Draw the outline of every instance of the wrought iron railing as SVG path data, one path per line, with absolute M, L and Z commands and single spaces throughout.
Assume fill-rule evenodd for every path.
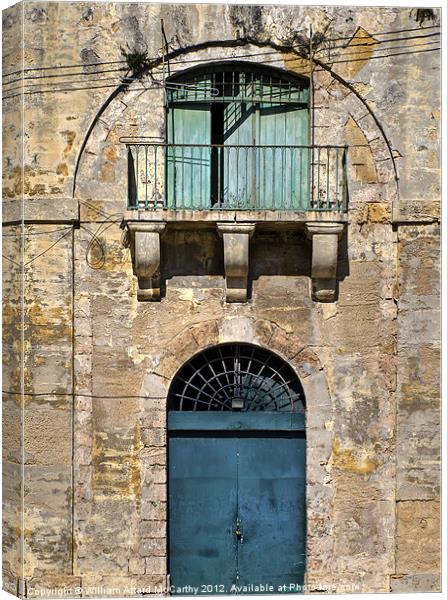
M 223 145 L 177 144 L 133 142 L 126 143 L 128 156 L 128 208 L 143 210 L 167 209 L 178 210 L 238 210 L 345 211 L 347 207 L 347 148 L 343 146 Z

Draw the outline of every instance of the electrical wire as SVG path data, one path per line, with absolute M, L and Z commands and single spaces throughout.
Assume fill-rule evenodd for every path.
M 55 67 L 43 67 L 29 68 L 22 71 L 15 71 L 3 75 L 4 78 L 15 74 L 19 74 L 27 72 L 52 70 L 57 69 L 84 68 L 90 66 L 95 66 L 117 64 L 123 64 L 127 62 L 124 60 L 120 61 L 106 61 L 95 63 L 91 63 L 54 66 Z M 102 70 L 95 72 L 80 72 L 52 75 L 23 77 L 23 79 L 38 79 L 50 77 L 60 77 L 64 76 L 89 75 L 125 70 L 127 69 L 123 67 L 119 69 Z M 372 37 L 407 32 L 428 30 L 440 27 L 438 26 L 429 26 L 431 27 L 414 28 L 410 29 L 394 30 L 386 32 L 379 32 L 368 34 Z M 377 44 L 389 43 L 393 41 L 402 41 L 439 35 L 441 33 L 432 33 L 419 36 L 408 36 L 401 38 L 393 38 L 386 40 L 378 40 Z M 238 58 L 251 57 L 276 54 L 278 52 L 261 52 L 236 56 L 231 58 Z M 198 62 L 194 59 L 188 60 L 174 61 L 169 61 L 170 65 L 177 64 L 184 64 Z M 351 40 L 354 39 L 355 32 L 351 37 L 327 38 L 323 41 Z M 337 46 L 330 48 L 321 48 L 315 52 L 328 52 L 336 48 L 343 48 L 347 46 Z M 221 61 L 223 59 L 228 59 L 228 57 L 218 57 L 216 58 L 210 58 L 207 62 Z M 365 45 L 373 45 L 360 43 L 358 44 L 349 44 L 350 47 Z M 6 82 L 4 84 L 11 84 L 22 79 L 22 77 L 15 80 Z M 299 46 L 305 47 L 304 43 Z
M 7 93 L 13 92 L 19 90 L 24 90 L 24 92 L 30 88 L 46 86 L 57 85 L 66 85 L 88 83 L 88 81 L 82 80 L 77 81 L 73 80 L 69 81 L 47 82 L 38 83 L 34 84 L 30 83 L 26 83 L 26 87 L 22 86 L 18 86 L 7 90 Z M 103 81 L 108 81 L 115 82 L 116 86 L 123 82 L 122 79 L 118 79 L 115 77 L 99 77 L 95 78 L 94 82 Z
M 434 25 L 432 26 L 420 27 L 403 29 L 399 30 L 392 30 L 381 32 L 369 33 L 370 36 L 377 36 L 390 35 L 398 33 L 403 33 L 417 31 L 428 30 L 438 28 L 440 28 L 440 25 Z M 327 41 L 331 41 L 348 40 L 352 39 L 355 35 L 355 32 L 350 36 L 331 38 L 326 38 Z
M 266 56 L 277 55 L 277 52 L 262 52 L 256 53 L 240 54 L 231 58 L 237 59 L 244 58 L 248 58 L 260 56 Z M 411 39 L 421 39 L 438 35 L 438 33 L 421 36 L 410 36 L 406 38 L 392 38 L 388 40 L 383 41 L 389 43 L 393 41 L 403 41 Z M 121 71 L 126 69 L 112 69 L 102 71 L 74 73 L 65 75 L 78 76 L 84 74 L 88 76 L 103 73 Z M 373 46 L 379 45 L 383 42 L 377 42 L 377 44 L 365 43 L 353 44 L 345 46 L 337 46 L 338 48 L 349 49 L 360 46 L 371 48 Z M 51 83 L 44 82 L 37 84 L 27 84 L 27 89 L 24 93 L 30 93 L 29 87 L 36 87 L 44 85 L 50 85 Z M 74 83 L 83 83 L 83 81 L 70 80 L 70 81 L 57 82 L 57 85 L 70 85 Z M 95 82 L 104 81 L 117 81 L 116 86 L 123 81 L 119 82 L 113 78 L 101 78 L 95 78 Z M 393 49 L 400 49 L 399 45 L 385 48 L 377 48 L 376 50 L 381 52 Z M 194 60 L 186 60 L 184 61 L 171 61 L 171 64 L 182 64 L 198 61 Z M 211 58 L 206 62 L 211 63 L 221 61 L 223 57 Z M 317 52 L 326 52 L 330 53 L 335 47 L 317 50 Z M 22 91 L 22 87 L 17 87 L 8 90 L 8 93 L 18 90 Z M 411 44 L 408 48 L 417 47 L 424 44 Z M 26 79 L 45 79 L 46 77 L 29 77 Z M 49 75 L 48 77 L 60 77 L 64 75 Z M 427 45 L 434 44 L 438 42 L 426 42 Z M 333 57 L 334 58 L 340 57 L 340 52 Z M 282 59 L 277 62 L 287 61 L 289 59 Z M 100 86 L 95 86 L 90 89 L 100 88 Z M 154 89 L 152 86 L 145 89 Z M 64 89 L 60 91 L 68 91 L 70 90 Z M 181 71 L 177 69 L 174 73 Z M 11 97 L 9 94 L 5 99 Z M 400 47 L 404 49 L 405 45 Z M 343 57 L 347 55 L 344 52 Z M 43 92 L 48 90 L 40 90 Z M 290 60 L 296 60 L 295 58 Z M 8 84 L 13 82 L 7 82 Z
M 11 395 L 21 395 L 29 397 L 38 397 L 53 396 L 62 397 L 74 395 L 74 396 L 97 399 L 118 399 L 116 400 L 125 399 L 148 399 L 148 396 L 140 395 L 98 395 L 74 392 L 70 391 L 65 393 L 61 392 L 41 392 L 43 393 L 15 391 L 3 389 L 2 392 L 3 393 Z M 162 397 L 157 397 L 156 399 L 162 399 Z M 154 399 L 152 396 L 151 399 Z
M 422 39 L 440 36 L 440 32 L 438 33 L 433 33 L 424 35 L 414 36 L 391 38 L 387 40 L 376 40 L 367 42 L 363 42 L 356 44 L 348 44 L 329 47 L 327 48 L 317 49 L 316 53 L 323 51 L 331 51 L 338 48 L 348 49 L 360 46 L 371 46 L 380 45 L 386 43 L 390 43 L 396 41 L 405 41 L 416 39 Z
M 56 241 L 43 251 L 25 263 L 23 265 L 12 259 L 3 254 L 2 253 L 2 257 L 12 263 L 21 268 L 25 268 L 26 267 L 45 254 L 55 246 L 71 232 L 72 228 L 70 227 L 68 231 L 61 236 Z
M 22 70 L 18 70 L 7 73 L 2 74 L 2 77 L 7 77 L 13 75 L 27 72 L 38 71 L 44 71 L 58 69 L 83 68 L 93 66 L 100 66 L 114 64 L 124 64 L 128 62 L 125 60 L 121 60 L 119 61 L 108 61 L 92 63 L 80 63 L 68 65 L 60 65 L 40 67 L 31 68 L 27 68 Z
M 378 52 L 387 52 L 391 50 L 398 50 L 400 49 L 409 50 L 413 48 L 420 47 L 430 46 L 439 44 L 441 42 L 439 40 L 431 42 L 422 42 L 418 44 L 413 44 L 409 46 L 400 45 L 383 48 L 378 47 L 374 45 L 370 45 L 370 50 L 349 52 L 340 52 L 336 53 L 332 56 L 330 60 L 334 58 L 343 58 L 347 56 L 357 56 L 366 54 L 367 55 L 371 53 L 371 51 L 375 53 Z M 350 50 L 350 46 L 346 46 L 346 50 Z
M 20 236 L 24 237 L 25 236 L 42 235 L 46 235 L 71 229 L 71 225 L 67 227 L 61 228 L 53 230 L 43 231 L 39 231 L 31 232 L 21 231 L 20 233 L 14 234 L 3 234 L 2 232 L 2 237 L 15 237 Z M 22 223 L 19 224 L 14 226 L 22 226 Z M 27 224 L 23 224 L 24 227 Z
M 343 64 L 357 62 L 368 62 L 371 60 L 380 59 L 384 59 L 395 56 L 409 55 L 413 55 L 441 50 L 439 46 L 438 48 L 434 48 L 422 50 L 420 50 L 413 52 L 407 52 L 393 53 L 385 55 L 376 56 L 372 56 L 368 59 L 362 58 L 356 59 L 352 59 L 336 61 L 328 61 L 329 65 L 338 64 Z
M 6 100 L 26 94 L 27 95 L 41 93 L 52 93 L 100 89 L 105 89 L 117 87 L 118 84 L 76 87 L 72 87 L 56 89 L 33 90 L 25 90 L 20 93 L 4 96 L 2 100 Z M 386 55 L 372 56 L 367 60 L 382 59 L 390 57 L 411 54 L 415 55 L 425 52 L 437 51 L 441 49 L 440 47 L 423 50 L 417 50 L 413 52 L 390 53 Z M 159 90 L 163 89 L 160 81 L 160 84 L 155 86 L 151 85 L 147 86 L 133 87 L 125 91 L 133 92 L 136 91 Z M 279 63 L 282 64 L 296 61 L 299 57 L 295 58 L 271 59 L 264 61 L 267 64 Z M 334 64 L 339 64 L 363 61 L 366 60 L 361 58 L 359 59 L 351 59 L 335 61 L 331 60 L 327 63 Z
M 32 80 L 36 80 L 62 77 L 87 75 L 89 76 L 98 74 L 116 72 L 128 71 L 130 70 L 126 67 L 115 69 L 108 69 L 93 71 L 81 71 L 74 73 L 68 73 L 52 74 L 37 76 L 25 76 L 14 79 L 10 81 L 3 82 L 3 85 L 10 85 L 19 81 Z
M 28 68 L 21 70 L 12 71 L 8 73 L 3 73 L 1 77 L 5 78 L 17 74 L 22 74 L 22 73 L 47 71 L 61 69 L 70 69 L 119 64 L 126 64 L 127 60 L 117 60 L 115 61 L 103 61 L 92 63 L 74 63 L 70 64 Z M 434 25 L 432 26 L 420 27 L 386 31 L 384 32 L 376 32 L 368 34 L 372 37 L 418 31 L 422 31 L 440 28 L 440 25 Z M 355 37 L 355 32 L 350 36 L 329 38 L 325 38 L 325 41 L 330 41 L 351 40 Z M 176 64 L 175 61 L 170 61 L 170 64 Z M 388 40 L 382 40 L 382 44 Z M 155 56 L 153 58 L 149 60 L 155 60 Z M 183 61 L 176 61 L 179 62 L 185 62 Z

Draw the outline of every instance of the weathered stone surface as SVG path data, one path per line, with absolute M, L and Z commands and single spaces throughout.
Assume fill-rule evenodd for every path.
M 440 575 L 431 574 L 418 574 L 394 576 L 391 577 L 391 591 L 396 593 L 433 592 L 441 592 L 441 584 Z
M 26 592 L 28 598 L 32 598 L 58 596 L 78 598 L 83 596 L 82 589 L 82 581 L 80 577 L 69 575 L 64 576 L 58 575 L 47 575 L 44 577 L 32 577 L 28 579 Z
M 210 344 L 238 342 L 260 345 L 288 360 L 301 378 L 306 400 L 307 448 L 307 580 L 311 591 L 364 592 L 434 590 L 438 584 L 439 416 L 439 71 L 435 52 L 375 58 L 373 32 L 406 30 L 419 26 L 409 8 L 190 5 L 47 3 L 31 3 L 10 8 L 4 14 L 5 72 L 56 65 L 82 63 L 86 84 L 68 93 L 53 87 L 51 93 L 28 93 L 22 98 L 8 98 L 10 84 L 5 83 L 3 192 L 4 198 L 3 334 L 4 350 L 4 418 L 4 587 L 16 594 L 20 572 L 21 494 L 20 471 L 25 461 L 25 573 L 28 592 L 73 586 L 73 596 L 162 594 L 166 585 L 166 398 L 173 376 L 184 363 Z M 351 39 L 328 71 L 324 66 L 325 45 L 321 46 L 321 65 L 314 70 L 314 143 L 348 145 L 349 212 L 345 215 L 310 211 L 204 211 L 178 210 L 139 211 L 138 219 L 169 224 L 160 245 L 160 303 L 139 303 L 130 250 L 122 245 L 121 218 L 136 220 L 136 213 L 127 209 L 127 154 L 121 136 L 165 136 L 164 105 L 161 69 L 156 69 L 118 94 L 96 119 L 110 90 L 90 84 L 96 76 L 89 63 L 122 60 L 119 39 L 132 40 L 147 47 L 148 56 L 160 56 L 159 20 L 163 18 L 170 49 L 213 41 L 215 46 L 177 55 L 176 69 L 242 56 L 308 77 L 310 62 L 295 53 L 297 30 L 306 36 L 311 23 L 315 33 Z M 304 223 L 324 220 L 345 223 L 346 233 L 338 243 L 336 298 L 329 305 L 311 301 L 311 243 L 305 238 Z M 256 234 L 250 242 L 247 303 L 224 304 L 224 251 L 215 223 L 238 224 L 256 222 Z M 217 45 L 218 39 L 248 41 L 242 48 Z M 18 395 L 23 377 L 27 396 Z M 33 223 L 16 225 L 23 215 Z M 438 10 L 429 26 L 438 25 Z
M 416 501 L 411 500 L 397 502 L 396 572 L 400 574 L 431 573 L 438 574 L 440 566 L 440 542 L 439 519 L 440 505 L 438 501 Z

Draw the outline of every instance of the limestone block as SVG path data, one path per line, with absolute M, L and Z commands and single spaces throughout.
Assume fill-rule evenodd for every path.
M 133 574 L 134 575 L 144 575 L 145 573 L 145 560 L 143 559 L 134 557 L 129 559 L 129 573 Z
M 161 538 L 153 538 L 149 539 L 144 539 L 141 544 L 139 553 L 143 557 L 166 557 L 167 551 L 167 544 L 165 539 Z
M 155 482 L 151 485 L 145 485 L 142 489 L 142 501 L 143 505 L 147 500 L 149 503 L 156 502 L 166 502 L 167 498 L 167 488 L 165 482 L 161 483 L 155 483 Z M 161 469 L 158 471 L 161 472 Z
M 81 586 L 82 584 L 80 576 L 53 574 L 47 574 L 44 576 L 39 576 L 28 578 L 26 584 L 26 593 L 28 598 L 38 598 L 56 596 L 72 598 L 78 598 L 82 597 L 82 593 Z
M 159 596 L 163 594 L 166 587 L 166 574 L 161 574 L 151 575 L 147 574 L 143 575 L 135 574 L 122 575 L 121 573 L 107 574 L 97 572 L 82 576 L 82 581 L 83 595 L 87 597 L 94 597 L 98 595 L 98 590 L 102 591 L 102 594 L 107 594 L 107 597 L 129 597 L 153 595 Z
M 325 570 L 320 571 L 314 571 L 307 574 L 306 581 L 307 591 L 311 593 L 347 594 L 354 593 L 377 593 L 390 591 L 390 579 L 389 575 L 385 575 L 358 571 L 346 571 L 340 574 Z
M 410 593 L 441 592 L 441 581 L 439 575 L 429 573 L 427 574 L 420 574 L 398 575 L 391 577 L 391 591 L 398 593 Z
M 27 406 L 25 411 L 24 434 L 24 447 L 27 464 L 52 465 L 65 463 L 69 467 L 72 459 L 72 410 L 69 405 L 59 409 L 55 406 L 43 406 L 33 402 Z
M 425 573 L 438 574 L 440 567 L 440 504 L 436 501 L 417 501 L 410 500 L 397 502 L 397 531 L 396 572 L 402 574 L 410 574 Z
M 216 319 L 211 320 L 207 321 L 192 326 L 190 330 L 192 335 L 196 341 L 198 348 L 205 349 L 206 347 L 214 345 L 218 343 L 218 336 L 219 334 Z
M 382 265 L 378 261 L 372 260 L 350 260 L 349 265 L 349 276 L 342 280 L 339 285 L 339 294 L 337 306 L 353 306 L 365 304 L 379 303 L 381 299 Z
M 141 438 L 144 445 L 148 447 L 166 446 L 166 430 L 163 428 L 144 428 L 141 433 Z
M 254 339 L 255 334 L 254 331 L 254 321 L 248 317 L 240 316 L 232 316 L 224 319 L 219 330 L 219 343 L 240 342 Z
M 397 483 L 396 495 L 398 500 L 417 500 L 430 499 L 435 500 L 439 498 L 440 490 L 440 413 L 431 414 L 423 411 L 419 411 L 409 416 L 399 416 L 397 423 L 397 437 L 396 441 L 398 466 L 396 475 Z
M 154 556 L 146 557 L 145 562 L 146 566 L 145 569 L 146 574 L 153 575 L 159 574 L 163 574 L 163 575 L 167 573 L 167 561 L 165 557 L 159 556 Z
M 166 534 L 166 521 L 152 521 L 140 521 L 140 534 L 142 538 L 165 538 Z
M 161 376 L 154 373 L 147 373 L 144 377 L 142 386 L 140 392 L 141 396 L 145 396 L 148 398 L 158 399 L 159 398 L 165 398 L 167 394 L 168 389 L 170 382 L 167 378 Z
M 154 484 L 162 484 L 166 483 L 166 467 L 158 465 L 145 464 L 143 460 L 141 464 L 141 468 L 142 480 L 144 485 L 150 486 Z M 145 492 L 148 494 L 150 492 Z
M 290 360 L 295 358 L 305 349 L 305 343 L 295 334 L 288 334 L 283 328 L 275 327 L 269 341 L 269 345 L 277 351 L 283 356 Z M 302 360 L 297 360 L 297 365 L 301 364 Z M 302 355 L 302 356 L 304 360 L 304 355 Z
M 29 576 L 41 574 L 46 572 L 63 575 L 71 573 L 71 550 L 72 546 L 71 525 L 72 512 L 71 499 L 71 465 L 52 465 L 48 466 L 25 466 L 25 493 L 24 502 L 25 508 L 24 523 L 27 534 L 25 541 L 25 555 L 26 559 L 25 574 Z
M 154 447 L 144 448 L 140 453 L 140 459 L 143 464 L 149 466 L 157 465 L 166 466 L 166 446 L 158 446 Z
M 142 503 L 141 510 L 141 518 L 148 520 L 165 520 L 167 515 L 167 509 L 166 502 L 161 501 L 157 500 L 154 501 L 145 499 Z
M 418 344 L 432 344 L 439 347 L 440 341 L 440 309 L 429 309 L 427 310 L 399 310 L 398 323 L 398 337 L 400 345 L 409 345 L 414 344 L 416 339 Z

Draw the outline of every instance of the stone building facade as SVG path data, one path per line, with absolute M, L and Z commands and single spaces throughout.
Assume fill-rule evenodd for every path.
M 163 591 L 168 584 L 167 505 L 167 396 L 175 375 L 193 356 L 220 344 L 251 344 L 275 353 L 291 366 L 301 383 L 306 401 L 306 584 L 309 590 L 380 592 L 439 590 L 439 203 L 439 12 L 400 8 L 140 4 L 25 1 L 4 11 L 3 185 L 4 453 L 3 587 L 21 596 L 46 595 L 138 595 L 142 590 Z M 241 61 L 258 69 L 274 67 L 310 83 L 310 161 L 317 166 L 316 147 L 336 146 L 347 153 L 340 170 L 345 197 L 339 205 L 320 195 L 301 210 L 244 207 L 236 209 L 128 205 L 130 178 L 144 195 L 157 169 L 150 158 L 135 168 L 135 140 L 139 140 L 140 160 L 154 139 L 166 149 L 165 102 L 170 80 L 188 69 L 225 62 L 236 71 Z M 137 49 L 145 60 L 127 72 L 121 48 L 135 59 Z M 320 160 L 330 190 L 336 175 Z M 310 172 L 314 187 L 323 177 Z

